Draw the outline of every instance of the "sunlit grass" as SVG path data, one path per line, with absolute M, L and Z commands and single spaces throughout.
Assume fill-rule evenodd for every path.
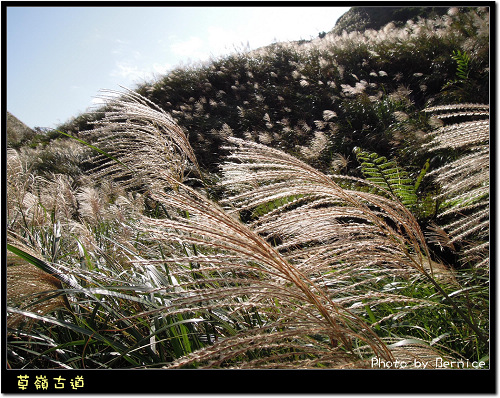
M 488 181 L 488 122 L 476 120 L 490 115 L 486 105 L 460 105 L 422 110 L 423 106 L 447 100 L 440 89 L 455 72 L 451 51 L 458 46 L 473 55 L 471 43 L 460 26 L 475 32 L 476 60 L 471 71 L 484 72 L 483 52 L 487 15 L 484 11 L 449 15 L 437 21 L 414 21 L 399 29 L 389 26 L 380 31 L 355 32 L 306 44 L 277 44 L 249 54 L 236 54 L 197 68 L 177 69 L 157 82 L 107 98 L 107 105 L 96 114 L 93 129 L 82 131 L 79 121 L 93 120 L 94 116 L 84 116 L 63 131 L 67 138 L 41 141 L 52 145 L 8 150 L 7 191 L 7 219 L 9 250 L 8 283 L 8 365 L 13 368 L 60 368 L 93 369 L 134 368 L 371 368 L 371 359 L 438 358 L 486 360 L 489 354 L 489 226 L 484 219 L 489 212 Z M 364 176 L 352 148 L 359 147 L 399 161 L 407 178 L 415 181 L 428 158 L 430 171 L 414 194 L 434 208 L 419 213 Z M 453 128 L 443 123 L 465 113 L 475 121 L 471 125 L 459 119 Z M 464 219 L 472 227 L 464 232 L 459 228 Z M 474 170 L 474 179 L 466 176 L 463 169 Z M 479 85 L 481 76 L 468 75 Z

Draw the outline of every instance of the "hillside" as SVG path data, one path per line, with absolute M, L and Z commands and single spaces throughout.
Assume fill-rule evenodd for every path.
M 490 126 L 489 122 L 490 14 L 496 10 L 484 7 L 430 10 L 425 20 L 421 9 L 411 9 L 415 18 L 402 22 L 402 10 L 359 7 L 343 18 L 331 32 L 309 41 L 280 43 L 175 69 L 132 90 L 102 92 L 105 105 L 80 115 L 53 131 L 38 130 L 32 139 L 10 144 L 7 150 L 7 290 L 8 364 L 9 368 L 130 369 L 369 369 L 402 366 L 410 368 L 489 368 L 490 331 L 490 228 Z M 488 385 L 464 380 L 475 372 L 462 372 L 463 383 L 439 383 L 446 392 L 463 392 L 463 384 L 480 390 Z M 364 14 L 363 25 L 348 19 Z M 174 385 L 186 393 L 192 386 Z M 420 382 L 416 389 L 436 386 Z
M 187 133 L 202 166 L 211 172 L 216 171 L 220 160 L 220 147 L 225 136 L 233 135 L 280 147 L 299 156 L 305 156 L 325 170 L 335 152 L 349 158 L 355 146 L 393 156 L 416 140 L 416 136 L 429 129 L 422 118 L 410 117 L 427 106 L 453 102 L 488 102 L 489 33 L 487 21 L 478 13 L 460 13 L 432 20 L 410 21 L 400 29 L 390 24 L 380 31 L 351 32 L 339 36 L 329 33 L 324 38 L 302 43 L 278 43 L 250 53 L 234 54 L 205 64 L 176 69 L 160 79 L 137 88 L 139 92 L 171 114 Z M 450 84 L 444 91 L 445 84 L 456 81 L 457 65 L 452 52 L 462 50 L 471 56 L 467 82 Z M 88 129 L 87 121 L 96 116 L 85 114 L 59 128 L 73 134 Z M 410 116 L 406 121 L 397 120 L 403 113 Z M 474 41 L 470 40 L 468 29 L 475 31 Z M 320 149 L 313 146 L 320 142 L 324 144 Z M 471 86 L 462 91 L 464 85 Z
M 9 112 L 7 112 L 6 122 L 7 124 L 7 144 L 13 146 L 20 146 L 23 142 L 28 141 L 34 137 L 35 132 Z
M 352 7 L 337 20 L 336 24 L 330 33 L 341 35 L 344 30 L 348 33 L 355 31 L 363 31 L 369 29 L 378 30 L 391 22 L 396 26 L 403 26 L 409 20 L 417 21 L 419 18 L 424 19 L 434 19 L 442 16 L 447 13 L 449 7 L 444 6 L 438 7 L 412 7 L 408 6 L 400 7 L 358 7 Z

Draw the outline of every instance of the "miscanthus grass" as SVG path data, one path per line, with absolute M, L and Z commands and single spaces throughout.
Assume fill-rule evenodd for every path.
M 433 258 L 425 235 L 412 213 L 395 197 L 372 182 L 352 177 L 324 174 L 299 159 L 268 146 L 227 136 L 227 159 L 222 168 L 221 190 L 227 195 L 218 203 L 211 195 L 207 180 L 203 177 L 185 133 L 166 112 L 134 92 L 108 97 L 107 113 L 83 138 L 93 137 L 102 150 L 95 156 L 90 177 L 73 184 L 58 174 L 46 179 L 31 173 L 17 151 L 8 151 L 8 240 L 9 244 L 8 289 L 8 366 L 15 368 L 181 368 L 371 368 L 373 358 L 386 361 L 438 358 L 487 359 L 488 333 L 487 316 L 476 314 L 486 307 L 484 289 L 476 285 L 478 279 L 456 271 Z M 452 244 L 465 235 L 449 226 Z M 471 210 L 470 223 L 481 222 L 482 212 Z M 466 203 L 460 196 L 450 205 L 450 212 Z M 478 190 L 476 202 L 483 207 Z M 470 184 L 464 175 L 464 190 Z M 440 134 L 451 134 L 451 127 Z M 485 137 L 480 127 L 477 136 Z M 445 235 L 444 229 L 434 231 Z

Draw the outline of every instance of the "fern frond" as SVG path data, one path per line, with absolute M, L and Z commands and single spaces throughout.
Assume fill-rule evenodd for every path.
M 471 60 L 470 57 L 465 51 L 463 52 L 459 50 L 454 50 L 453 53 L 452 57 L 457 63 L 457 69 L 456 73 L 458 78 L 462 80 L 467 80 L 469 76 L 469 70 L 470 66 L 469 65 Z
M 417 202 L 417 198 L 415 184 L 406 171 L 399 167 L 395 161 L 388 161 L 386 157 L 360 150 L 359 148 L 355 148 L 355 153 L 359 162 L 361 163 L 361 170 L 366 179 L 378 185 L 391 194 L 393 198 L 398 198 L 405 206 L 410 207 L 414 206 Z

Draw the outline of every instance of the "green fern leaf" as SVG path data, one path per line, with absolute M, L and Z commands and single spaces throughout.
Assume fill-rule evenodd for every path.
M 460 50 L 454 50 L 453 53 L 452 57 L 457 63 L 457 68 L 456 73 L 457 77 L 461 80 L 467 80 L 469 76 L 469 69 L 470 59 L 469 55 L 465 52 L 461 52 Z
M 354 151 L 361 166 L 361 170 L 365 178 L 369 181 L 379 186 L 400 200 L 403 204 L 409 208 L 414 207 L 417 202 L 416 188 L 414 182 L 409 176 L 407 172 L 397 165 L 396 161 L 389 161 L 385 156 L 380 156 L 376 153 L 371 153 L 363 151 L 359 148 L 355 148 Z

